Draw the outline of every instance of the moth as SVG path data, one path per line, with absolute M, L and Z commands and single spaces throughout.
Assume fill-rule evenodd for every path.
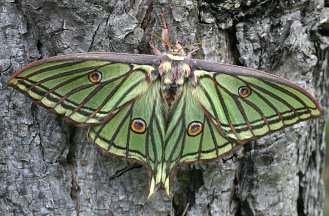
M 163 41 L 167 52 L 162 53 L 149 42 L 156 55 L 109 53 L 79 53 L 48 58 L 31 63 L 18 71 L 9 78 L 8 85 L 18 90 L 54 113 L 62 115 L 64 120 L 78 127 L 89 127 L 88 138 L 98 149 L 108 155 L 121 159 L 139 163 L 148 171 L 149 179 L 148 200 L 160 186 L 164 189 L 169 198 L 171 182 L 176 171 L 184 165 L 217 160 L 233 152 L 241 145 L 296 123 L 321 115 L 321 109 L 318 103 L 307 91 L 295 84 L 277 76 L 250 68 L 195 59 L 190 58 L 197 48 L 186 55 L 178 40 L 174 46 L 168 42 L 168 29 L 163 15 L 161 13 L 164 26 Z

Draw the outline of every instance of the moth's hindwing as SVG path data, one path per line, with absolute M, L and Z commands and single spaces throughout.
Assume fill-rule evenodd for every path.
M 231 142 L 221 135 L 216 125 L 209 119 L 199 103 L 192 95 L 192 88 L 187 84 L 185 84 L 184 90 L 182 95 L 178 102 L 172 111 L 172 116 L 168 126 L 168 129 L 165 136 L 165 150 L 164 154 L 165 156 L 163 166 L 163 175 L 162 180 L 168 195 L 169 191 L 171 180 L 176 170 L 181 166 L 194 163 L 199 163 L 203 161 L 209 161 L 218 159 L 223 157 L 234 150 L 235 150 L 238 145 L 237 143 Z
M 131 102 L 106 123 L 98 126 L 91 127 L 88 135 L 90 140 L 100 149 L 107 154 L 124 159 L 137 162 L 143 165 L 149 172 L 150 181 L 149 198 L 155 191 L 155 187 L 161 183 L 162 164 L 164 137 L 164 127 L 165 123 L 161 109 L 163 101 L 159 91 L 160 85 L 159 81 L 153 83 L 149 89 L 139 98 Z

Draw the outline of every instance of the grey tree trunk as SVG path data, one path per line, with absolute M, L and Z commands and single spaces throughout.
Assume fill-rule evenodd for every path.
M 325 152 L 324 139 L 324 127 L 329 103 L 328 88 L 329 3 L 322 0 L 290 0 L 286 1 L 260 0 L 213 1 L 183 0 L 175 1 L 147 0 L 125 1 L 113 0 L 76 1 L 60 0 L 1 0 L 0 5 L 0 150 L 0 215 L 216 215 L 321 215 L 324 191 L 321 177 Z M 153 53 L 147 42 L 150 31 L 160 36 L 162 27 L 161 12 L 165 14 L 169 30 L 170 41 L 181 40 L 184 45 L 207 41 L 193 57 L 196 58 L 241 65 L 259 69 L 284 77 L 300 85 L 312 93 L 322 106 L 324 113 L 320 118 L 300 123 L 253 142 L 244 145 L 236 153 L 216 162 L 184 167 L 176 173 L 171 191 L 171 199 L 166 198 L 159 190 L 150 201 L 146 202 L 148 182 L 146 170 L 131 163 L 107 157 L 93 147 L 85 138 L 87 129 L 75 128 L 62 121 L 60 117 L 50 113 L 7 85 L 8 78 L 21 67 L 35 60 L 51 56 L 78 52 L 107 51 L 126 53 Z M 152 37 L 153 44 L 162 50 L 162 42 Z

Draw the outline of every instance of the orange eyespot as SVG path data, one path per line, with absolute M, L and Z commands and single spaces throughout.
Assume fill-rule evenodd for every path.
M 132 120 L 130 127 L 132 131 L 139 134 L 143 134 L 146 130 L 146 124 L 144 120 L 139 118 L 136 118 Z
M 244 98 L 248 97 L 251 93 L 252 92 L 250 87 L 246 86 L 243 86 L 238 89 L 239 95 L 243 98 Z
M 196 136 L 202 132 L 203 128 L 203 126 L 201 122 L 197 121 L 194 121 L 190 123 L 187 130 L 187 134 L 190 136 Z
M 93 83 L 97 83 L 101 81 L 102 77 L 102 73 L 98 71 L 94 71 L 90 73 L 88 77 L 91 82 Z

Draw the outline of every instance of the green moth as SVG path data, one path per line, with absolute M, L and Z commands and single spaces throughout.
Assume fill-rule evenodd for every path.
M 162 53 L 150 44 L 157 55 L 106 53 L 80 53 L 47 58 L 32 63 L 24 67 L 10 77 L 8 84 L 55 113 L 63 115 L 65 120 L 79 127 L 89 127 L 88 138 L 97 148 L 106 154 L 118 158 L 139 163 L 147 169 L 149 176 L 149 184 L 148 199 L 162 186 L 169 197 L 171 180 L 176 170 L 185 165 L 220 159 L 234 151 L 241 145 L 278 130 L 307 119 L 321 115 L 321 108 L 315 99 L 304 89 L 282 78 L 255 69 L 194 59 L 190 57 L 197 49 L 185 54 L 178 40 L 175 47 L 168 43 L 168 31 L 162 14 L 164 26 L 164 35 L 163 39 L 167 53 Z

